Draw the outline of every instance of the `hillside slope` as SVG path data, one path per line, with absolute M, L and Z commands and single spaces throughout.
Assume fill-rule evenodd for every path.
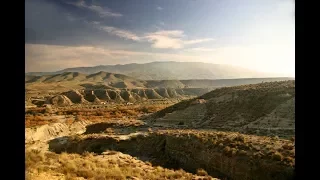
M 295 100 L 295 81 L 290 81 L 271 82 L 238 86 L 221 88 L 214 90 L 195 99 L 184 101 L 164 109 L 145 118 L 156 125 L 183 125 L 194 128 L 205 128 L 232 131 L 237 131 L 245 133 L 251 133 L 265 135 L 276 135 L 286 137 L 293 136 L 294 132 L 295 112 L 294 114 Z
M 134 63 L 133 64 L 115 65 L 103 65 L 92 67 L 84 67 L 68 68 L 60 71 L 52 72 L 30 72 L 26 75 L 38 75 L 59 74 L 67 72 L 77 72 L 87 74 L 91 74 L 99 72 L 104 71 L 112 73 L 123 74 L 139 79 L 146 80 L 171 80 L 194 79 L 215 79 L 238 78 L 247 78 L 270 77 L 278 77 L 283 75 L 278 75 L 274 74 L 257 72 L 236 66 L 216 64 L 209 63 L 195 62 L 180 62 L 169 61 L 165 62 L 154 62 L 142 64 L 138 64 Z
M 123 88 L 144 87 L 145 82 L 122 74 L 117 74 L 106 72 L 100 71 L 100 72 L 92 74 L 87 74 L 76 72 L 67 72 L 59 74 L 51 75 L 36 76 L 26 75 L 25 80 L 26 83 L 61 83 L 78 84 L 82 83 L 101 84 L 113 87 L 119 88 Z

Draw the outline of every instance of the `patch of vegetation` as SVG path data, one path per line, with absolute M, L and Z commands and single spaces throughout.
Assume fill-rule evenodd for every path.
M 258 84 L 250 85 L 246 85 L 234 87 L 223 88 L 213 91 L 202 96 L 204 98 L 208 99 L 230 94 L 235 93 L 237 97 L 232 100 L 226 101 L 210 101 L 210 103 L 207 103 L 207 117 L 211 117 L 215 115 L 215 122 L 234 122 L 238 121 L 239 117 L 244 120 L 243 124 L 239 124 L 238 126 L 242 126 L 251 122 L 270 113 L 279 105 L 287 101 L 295 96 L 295 90 L 294 81 L 286 81 L 282 82 L 274 82 Z M 213 123 L 212 126 L 218 126 L 222 124 Z M 284 94 L 291 94 L 288 96 L 280 96 Z M 236 126 L 235 124 L 232 126 Z
M 180 178 L 192 180 L 197 176 L 190 173 L 188 173 L 182 170 L 170 170 L 157 166 L 153 167 L 150 163 L 145 163 L 130 156 L 115 152 L 104 155 L 104 158 L 97 156 L 93 153 L 85 153 L 81 155 L 77 154 L 66 154 L 68 153 L 57 154 L 49 152 L 44 153 L 37 151 L 26 151 L 26 169 L 27 175 L 32 179 L 43 174 L 54 176 L 58 174 L 67 179 L 80 178 L 80 177 L 91 180 L 96 179 L 102 180 L 115 179 L 119 180 L 134 179 L 182 179 Z M 204 171 L 199 171 L 201 175 L 205 179 L 213 179 Z
M 26 128 L 38 126 L 48 124 L 57 122 L 57 119 L 56 118 L 52 118 L 42 115 L 33 115 L 27 114 L 25 117 L 25 126 Z
M 184 129 L 176 130 L 173 129 L 169 130 L 162 130 L 154 131 L 153 133 L 164 135 L 171 137 L 179 137 L 181 143 L 185 139 L 197 139 L 201 140 L 204 144 L 204 146 L 212 147 L 216 147 L 221 152 L 228 156 L 242 156 L 251 157 L 249 156 L 257 157 L 265 159 L 272 159 L 278 161 L 287 166 L 289 164 L 282 160 L 286 159 L 292 163 L 288 166 L 292 166 L 294 163 L 294 147 L 292 141 L 284 139 L 276 139 L 264 136 L 247 135 L 233 132 L 213 131 L 202 130 Z M 278 152 L 278 147 L 282 147 L 284 151 Z M 267 150 L 271 153 L 266 153 Z
M 281 153 L 277 152 L 276 152 L 272 155 L 272 159 L 279 161 L 282 161 L 283 157 Z

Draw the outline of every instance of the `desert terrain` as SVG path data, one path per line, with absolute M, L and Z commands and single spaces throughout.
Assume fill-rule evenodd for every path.
M 263 179 L 292 179 L 295 162 L 295 154 L 294 139 L 295 134 L 294 121 L 295 86 L 294 81 L 289 78 L 264 78 L 209 80 L 142 80 L 125 75 L 105 72 L 100 72 L 93 74 L 86 74 L 75 72 L 69 72 L 55 75 L 26 75 L 26 107 L 25 116 L 26 178 L 31 179 Z
M 223 1 L 207 0 L 203 1 L 189 0 L 178 1 L 170 0 L 133 0 L 127 1 L 113 0 L 25 0 L 25 51 L 25 177 L 29 180 L 291 180 L 296 178 L 295 95 L 295 1 Z M 9 91 L 8 96 L 12 97 L 13 93 Z

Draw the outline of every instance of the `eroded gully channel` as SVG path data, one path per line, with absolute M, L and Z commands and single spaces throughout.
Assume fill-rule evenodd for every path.
M 66 136 L 49 141 L 49 150 L 58 153 L 64 152 L 73 153 L 93 152 L 99 154 L 105 151 L 110 150 L 118 151 L 137 157 L 141 160 L 150 162 L 154 165 L 158 165 L 166 168 L 181 169 L 192 173 L 196 173 L 197 169 L 201 168 L 205 170 L 213 177 L 224 179 L 238 179 L 242 180 L 253 179 L 265 180 L 284 179 L 292 179 L 292 169 L 279 165 L 272 163 L 274 162 L 249 161 L 249 157 L 230 157 L 225 155 L 213 146 L 209 146 L 193 136 L 191 137 L 187 137 L 157 133 L 139 132 L 141 133 L 132 133 L 128 135 L 113 135 L 93 134 L 77 136 Z

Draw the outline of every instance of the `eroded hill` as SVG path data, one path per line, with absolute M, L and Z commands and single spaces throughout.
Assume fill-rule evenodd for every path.
M 196 128 L 204 128 L 234 131 L 264 135 L 277 135 L 283 137 L 289 137 L 294 136 L 295 130 L 294 126 L 295 118 L 295 114 L 294 110 L 295 104 L 295 81 L 281 81 L 277 82 L 271 82 L 222 88 L 214 90 L 199 97 L 184 101 L 164 109 L 147 117 L 149 121 L 156 125 L 168 125 L 166 126 L 178 125 Z
M 206 88 L 185 88 L 181 89 L 167 88 L 158 88 L 156 89 L 106 89 L 84 90 L 72 90 L 60 93 L 60 94 L 44 97 L 41 99 L 34 99 L 30 98 L 31 103 L 35 104 L 40 106 L 44 104 L 50 104 L 60 106 L 68 106 L 74 104 L 100 104 L 112 102 L 118 103 L 125 102 L 139 102 L 149 100 L 154 100 L 177 99 L 190 98 L 201 95 L 210 91 Z
M 100 71 L 100 72 L 92 74 L 85 74 L 77 72 L 67 72 L 60 74 L 53 75 L 35 76 L 28 75 L 25 77 L 26 87 L 26 105 L 35 104 L 33 105 L 51 104 L 61 106 L 68 106 L 74 104 L 86 104 L 91 103 L 100 104 L 104 102 L 137 102 L 152 99 L 177 99 L 191 98 L 194 96 L 200 96 L 216 88 L 229 86 L 284 80 L 288 80 L 288 78 L 262 78 L 240 79 L 228 79 L 208 80 L 204 79 L 184 80 L 150 80 L 146 81 L 123 75 Z

